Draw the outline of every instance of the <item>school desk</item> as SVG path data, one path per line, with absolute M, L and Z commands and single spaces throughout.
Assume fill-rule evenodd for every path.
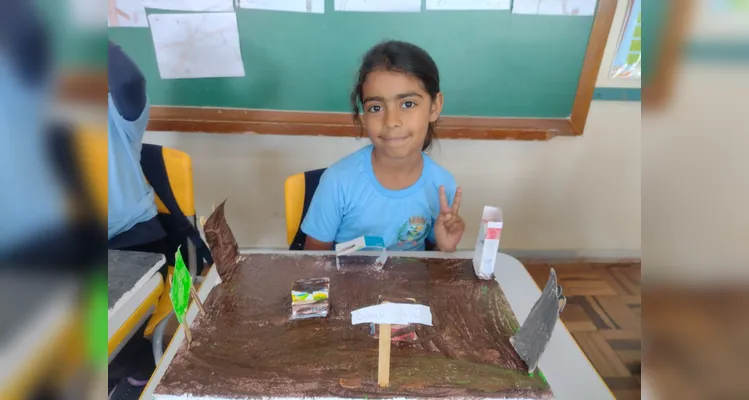
M 155 309 L 164 287 L 163 277 L 157 272 L 166 262 L 165 255 L 139 252 L 108 250 L 108 359 L 110 363 L 128 341 L 147 321 Z
M 614 397 L 562 322 L 558 320 L 547 348 L 539 364 L 557 400 L 595 399 L 600 400 L 613 400 Z M 496 278 L 520 324 L 524 322 L 534 304 L 541 294 L 541 290 L 520 262 L 511 256 L 499 253 L 495 263 L 495 272 Z M 149 400 L 153 398 L 153 392 L 185 338 L 184 330 L 179 328 L 168 347 L 140 399 Z M 434 252 L 392 252 L 388 254 L 392 257 L 472 258 L 473 251 L 463 251 L 450 254 Z M 198 290 L 198 295 L 201 300 L 205 300 L 213 287 L 218 284 L 218 275 L 214 267 L 206 277 L 204 283 Z M 187 321 L 191 322 L 196 318 L 198 311 L 196 305 L 191 305 L 187 313 Z M 242 254 L 286 254 L 288 251 L 249 251 Z M 332 254 L 332 252 L 309 252 L 309 254 Z
M 6 400 L 25 399 L 31 398 L 35 391 L 45 386 L 62 384 L 83 365 L 82 334 L 78 292 L 80 288 L 74 278 L 51 274 L 47 275 L 14 273 L 3 273 L 0 277 L 0 303 L 2 307 L 0 326 L 0 399 Z

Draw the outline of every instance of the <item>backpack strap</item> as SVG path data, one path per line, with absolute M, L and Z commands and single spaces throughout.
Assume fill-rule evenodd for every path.
M 196 248 L 198 261 L 204 261 L 209 266 L 213 264 L 213 260 L 210 251 L 205 243 L 202 239 L 196 227 L 192 224 L 180 208 L 170 185 L 165 162 L 163 156 L 163 150 L 162 146 L 150 144 L 143 144 L 141 152 L 141 167 L 146 178 L 159 198 L 166 207 L 173 218 L 169 221 L 171 226 L 165 226 L 168 236 L 173 227 L 180 239 L 185 237 L 192 241 Z M 199 262 L 198 269 L 199 274 L 202 270 L 202 262 Z
M 291 251 L 299 250 L 303 251 L 307 235 L 301 230 L 301 225 L 308 211 L 309 207 L 322 175 L 326 169 L 321 169 L 304 172 L 305 185 L 303 209 L 299 227 L 290 247 Z

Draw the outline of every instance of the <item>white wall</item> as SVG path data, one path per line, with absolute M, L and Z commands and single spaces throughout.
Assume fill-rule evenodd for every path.
M 598 102 L 593 104 L 585 137 L 558 138 L 545 142 L 440 140 L 432 155 L 454 175 L 464 190 L 463 214 L 468 226 L 461 248 L 471 248 L 475 242 L 481 210 L 486 203 L 503 207 L 506 223 L 502 245 L 506 249 L 537 250 L 640 250 L 640 112 L 639 103 Z M 229 197 L 227 213 L 240 245 L 247 247 L 282 247 L 286 246 L 283 199 L 283 182 L 287 176 L 302 171 L 326 166 L 368 142 L 364 139 L 320 137 L 261 135 L 225 135 L 196 133 L 148 132 L 146 141 L 180 149 L 191 155 L 193 161 L 197 208 L 200 215 L 209 215 L 212 206 Z
M 667 278 L 671 280 L 704 282 L 749 279 L 749 127 L 749 103 L 746 98 L 749 88 L 749 66 L 713 65 L 685 65 L 679 72 L 671 102 L 665 110 L 645 114 L 643 145 L 642 184 L 643 188 L 643 245 L 642 250 L 643 274 L 654 279 Z
M 547 250 L 589 254 L 638 257 L 640 248 L 640 135 L 640 102 L 593 102 L 585 134 L 581 137 L 564 137 L 542 142 L 441 140 L 433 152 L 435 159 L 452 172 L 464 190 L 463 215 L 467 222 L 467 229 L 460 248 L 472 248 L 475 242 L 482 207 L 487 204 L 501 206 L 506 220 L 501 245 L 505 250 Z M 351 138 L 256 135 L 228 135 L 170 132 L 148 132 L 145 141 L 183 150 L 192 156 L 196 189 L 196 205 L 200 215 L 209 215 L 212 205 L 228 197 L 227 215 L 241 247 L 286 247 L 283 199 L 283 183 L 286 176 L 306 170 L 326 166 L 368 142 Z M 604 70 L 610 64 L 626 10 L 621 1 L 604 61 Z M 603 73 L 599 80 L 602 84 L 611 85 Z

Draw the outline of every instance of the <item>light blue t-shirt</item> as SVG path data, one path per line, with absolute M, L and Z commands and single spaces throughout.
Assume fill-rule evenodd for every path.
M 149 117 L 149 104 L 147 103 L 141 116 L 135 121 L 128 121 L 121 116 L 115 105 L 110 93 L 108 99 L 108 232 L 108 239 L 128 230 L 137 224 L 153 219 L 157 214 L 153 189 L 147 182 L 143 174 L 140 163 L 140 156 L 142 145 L 142 138 L 145 132 Z
M 402 251 L 412 250 L 419 251 L 425 249 L 425 238 L 435 244 L 433 227 L 440 211 L 439 186 L 444 185 L 449 205 L 451 204 L 456 190 L 456 184 L 452 175 L 436 163 L 428 155 L 423 154 L 423 171 L 418 181 L 406 189 L 394 191 L 381 186 L 374 173 L 371 161 L 373 146 L 369 145 L 335 163 L 323 173 L 301 228 L 304 233 L 318 241 L 341 243 L 362 236 L 378 236 L 383 238 L 388 249 Z
M 51 97 L 51 84 L 48 80 L 34 84 L 30 84 L 22 80 L 17 71 L 10 55 L 0 45 L 0 142 L 0 181 L 3 189 L 0 198 L 0 220 L 3 226 L 0 230 L 0 252 L 10 251 L 18 246 L 31 241 L 38 240 L 46 234 L 65 226 L 68 220 L 67 198 L 64 186 L 60 180 L 50 156 L 47 113 Z

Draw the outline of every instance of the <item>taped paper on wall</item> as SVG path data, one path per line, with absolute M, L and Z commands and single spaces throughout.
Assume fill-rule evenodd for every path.
M 364 12 L 421 12 L 421 0 L 335 0 L 334 5 L 335 11 Z
M 597 0 L 514 0 L 512 12 L 516 14 L 558 15 L 575 16 L 591 16 L 595 14 Z
M 159 71 L 162 79 L 225 77 L 243 77 L 245 73 L 240 47 L 236 13 L 197 13 L 195 14 L 151 14 L 149 17 Z
M 67 6 L 67 10 L 69 14 L 69 20 L 75 27 L 85 31 L 93 31 L 107 29 L 101 16 L 108 5 L 102 1 L 80 0 L 61 0 L 66 2 L 63 7 Z M 5 9 L 2 11 L 8 13 Z M 110 2 L 110 9 L 112 5 Z M 4 2 L 7 0 L 1 0 Z
M 250 9 L 269 10 L 292 12 L 296 12 L 317 13 L 322 14 L 325 10 L 325 0 L 239 0 L 239 4 L 240 8 Z
M 510 10 L 511 0 L 426 0 L 426 10 Z
M 145 7 L 149 8 L 180 11 L 211 12 L 234 11 L 234 0 L 142 0 Z
M 113 27 L 148 27 L 148 21 L 145 9 L 143 5 L 143 0 L 109 0 L 108 5 L 108 26 Z

